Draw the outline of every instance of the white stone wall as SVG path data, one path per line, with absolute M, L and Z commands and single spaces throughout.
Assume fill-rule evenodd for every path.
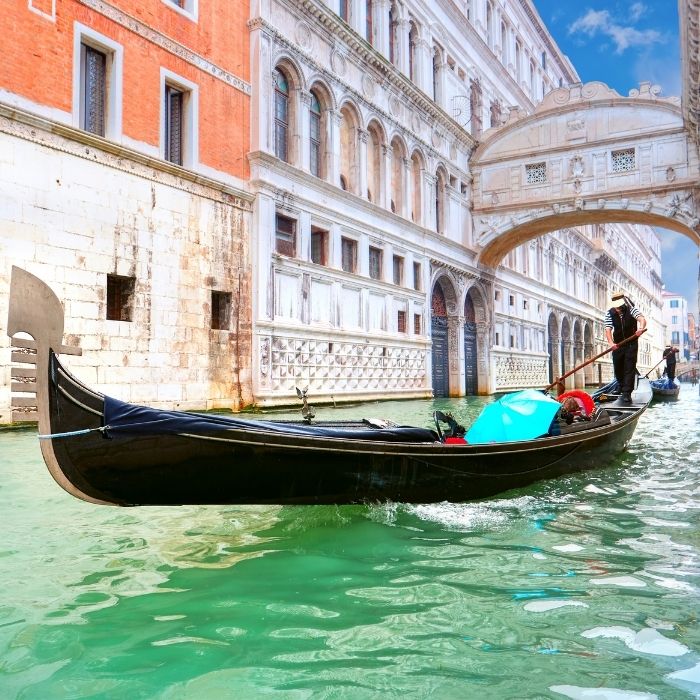
M 250 273 L 247 244 L 250 202 L 172 171 L 122 149 L 113 154 L 100 149 L 90 137 L 77 132 L 74 139 L 58 136 L 38 119 L 32 128 L 0 115 L 0 317 L 5 324 L 12 264 L 26 269 L 46 281 L 64 304 L 66 344 L 81 346 L 83 356 L 65 358 L 70 370 L 90 386 L 124 400 L 180 409 L 236 408 L 250 401 Z M 106 320 L 106 287 L 108 273 L 136 278 L 132 322 Z M 211 330 L 211 290 L 231 292 L 233 305 L 231 330 Z M 0 353 L 5 355 L 0 376 L 0 422 L 9 422 L 10 390 L 9 338 L 0 334 Z

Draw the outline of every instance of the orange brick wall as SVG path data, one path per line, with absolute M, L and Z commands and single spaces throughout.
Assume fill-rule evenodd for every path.
M 0 66 L 0 88 L 43 106 L 68 112 L 72 110 L 74 21 L 90 27 L 123 47 L 122 131 L 126 137 L 158 148 L 160 140 L 160 68 L 164 67 L 199 86 L 199 163 L 244 179 L 248 177 L 248 167 L 250 98 L 243 92 L 214 77 L 136 33 L 75 0 L 56 0 L 56 22 L 50 21 L 29 9 L 30 0 L 4 0 L 0 21 L 0 33 L 5 38 Z M 197 23 L 182 16 L 161 0 L 112 0 L 108 4 L 135 18 L 245 82 L 250 81 L 248 20 L 249 5 L 247 0 L 200 0 Z M 45 12 L 51 5 L 45 2 L 39 8 Z

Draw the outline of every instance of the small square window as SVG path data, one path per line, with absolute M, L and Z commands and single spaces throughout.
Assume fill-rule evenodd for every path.
M 279 214 L 276 217 L 276 228 L 275 249 L 277 253 L 291 257 L 295 257 L 296 251 L 296 221 Z
M 406 333 L 406 310 L 398 310 L 397 315 L 397 331 L 400 333 Z
M 527 164 L 525 165 L 526 175 L 526 184 L 541 184 L 547 182 L 547 177 L 546 162 L 539 162 L 541 163 Z
M 403 285 L 404 258 L 400 256 L 394 255 L 393 258 L 393 280 L 394 284 L 399 286 Z
M 231 304 L 231 293 L 211 290 L 211 328 L 215 330 L 230 330 Z
M 115 275 L 107 275 L 107 303 L 106 316 L 107 320 L 127 321 L 128 322 L 132 321 L 134 289 L 135 287 L 135 278 Z
M 311 261 L 316 264 L 324 266 L 328 264 L 328 232 L 324 230 L 316 228 L 312 228 L 311 235 Z
M 633 148 L 611 151 L 611 157 L 612 173 L 625 172 L 634 170 L 636 166 L 635 161 L 635 149 Z
M 379 280 L 381 279 L 382 255 L 382 250 L 374 247 L 369 247 L 369 274 L 372 279 Z
M 417 262 L 413 262 L 413 278 L 414 276 L 413 284 L 413 288 L 417 291 L 421 291 L 421 264 Z
M 421 335 L 422 331 L 422 315 L 417 313 L 414 316 L 414 335 Z
M 342 268 L 344 272 L 355 273 L 357 265 L 357 243 L 355 240 L 343 237 L 341 240 Z

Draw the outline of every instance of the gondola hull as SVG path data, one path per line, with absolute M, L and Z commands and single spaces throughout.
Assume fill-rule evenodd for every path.
M 368 440 L 316 437 L 257 432 L 253 420 L 246 429 L 233 428 L 222 433 L 112 435 L 99 429 L 103 424 L 104 398 L 84 388 L 54 360 L 51 396 L 51 434 L 64 436 L 49 440 L 57 462 L 72 486 L 92 499 L 123 505 L 236 504 L 342 504 L 384 501 L 423 503 L 480 499 L 542 480 L 608 464 L 627 446 L 643 408 L 623 410 L 609 409 L 614 419 L 609 425 L 569 435 L 542 438 L 524 442 L 481 445 L 453 445 L 437 442 L 401 443 L 372 440 L 372 429 L 366 429 Z M 72 435 L 91 428 L 94 432 Z

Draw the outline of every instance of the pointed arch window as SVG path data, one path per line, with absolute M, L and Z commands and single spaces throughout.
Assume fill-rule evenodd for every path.
M 275 155 L 283 161 L 288 162 L 289 151 L 288 144 L 289 120 L 289 87 L 288 82 L 284 74 L 277 68 L 274 72 L 275 97 L 274 100 L 275 110 L 274 123 L 274 135 Z
M 366 40 L 372 45 L 374 45 L 374 38 L 373 15 L 374 6 L 373 0 L 366 0 Z
M 312 91 L 309 116 L 310 136 L 310 170 L 312 174 L 317 177 L 322 177 L 322 165 L 321 161 L 322 151 L 321 114 L 321 106 L 318 98 L 316 94 Z

